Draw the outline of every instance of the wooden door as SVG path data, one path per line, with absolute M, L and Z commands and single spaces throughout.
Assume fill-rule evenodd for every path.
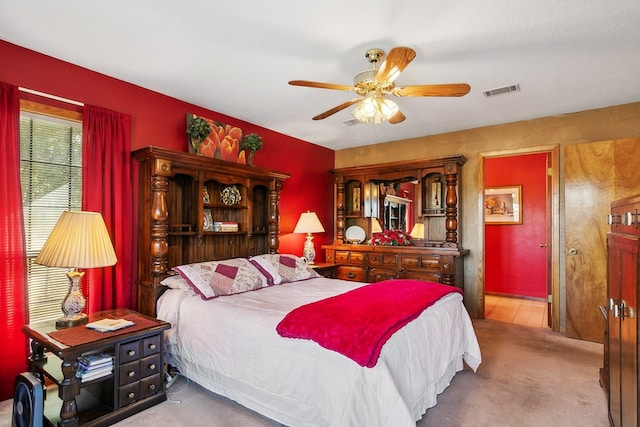
M 605 304 L 607 299 L 606 290 L 606 234 L 609 229 L 606 219 L 611 203 L 615 200 L 640 193 L 640 138 L 626 139 L 568 145 L 564 151 L 565 230 L 566 288 L 566 333 L 568 337 L 602 343 L 604 339 L 604 320 L 599 310 L 599 305 Z

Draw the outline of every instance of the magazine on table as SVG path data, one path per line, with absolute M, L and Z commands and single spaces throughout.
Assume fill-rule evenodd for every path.
M 100 332 L 108 332 L 117 330 L 131 326 L 135 324 L 135 323 L 129 320 L 123 319 L 110 319 L 106 318 L 101 320 L 89 323 L 85 327 L 96 330 Z

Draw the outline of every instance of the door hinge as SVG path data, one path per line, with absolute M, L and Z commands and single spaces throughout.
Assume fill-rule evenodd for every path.
M 553 168 L 547 168 L 547 174 L 548 176 L 552 176 L 553 174 Z
M 550 293 L 547 297 L 547 301 L 549 304 L 553 303 L 553 297 Z

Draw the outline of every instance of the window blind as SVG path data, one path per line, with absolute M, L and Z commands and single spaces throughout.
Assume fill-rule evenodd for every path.
M 26 239 L 29 312 L 29 321 L 34 322 L 58 318 L 62 315 L 61 303 L 68 290 L 69 284 L 66 274 L 67 269 L 47 267 L 33 263 L 63 211 L 81 209 L 82 173 L 82 123 L 26 112 L 22 112 L 20 122 L 21 168 L 21 179 Z

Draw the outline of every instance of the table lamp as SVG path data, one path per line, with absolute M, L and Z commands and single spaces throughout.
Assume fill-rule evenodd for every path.
M 83 312 L 86 302 L 80 287 L 80 282 L 85 273 L 78 271 L 78 268 L 92 268 L 112 266 L 118 261 L 104 221 L 100 213 L 83 211 L 65 211 L 59 219 L 36 259 L 35 263 L 51 267 L 74 268 L 67 275 L 69 279 L 69 290 L 62 303 L 63 316 L 56 321 L 56 328 L 60 329 L 80 325 L 87 323 L 87 315 Z
M 307 264 L 314 264 L 315 252 L 312 233 L 320 233 L 325 231 L 315 212 L 306 211 L 308 212 L 302 213 L 294 229 L 294 233 L 306 233 L 307 235 L 303 250 L 303 256 L 306 260 Z
M 415 224 L 411 231 L 410 235 L 411 235 L 412 239 L 417 239 L 421 240 L 425 238 L 425 233 L 424 224 L 421 222 Z

